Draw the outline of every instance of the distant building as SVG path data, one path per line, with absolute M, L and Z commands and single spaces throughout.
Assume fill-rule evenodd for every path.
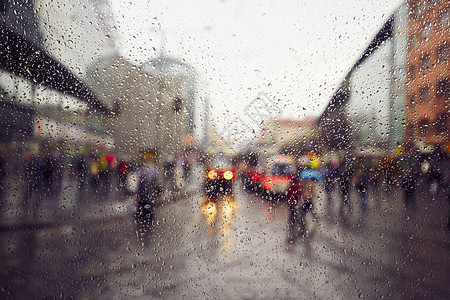
M 410 10 L 409 19 L 409 33 L 407 57 L 407 77 L 406 134 L 406 140 L 411 144 L 420 148 L 426 146 L 448 143 L 450 122 L 449 118 L 450 92 L 450 68 L 449 64 L 450 52 L 450 1 L 440 1 L 408 0 Z
M 114 139 L 117 153 L 129 155 L 135 157 L 143 149 L 154 149 L 160 154 L 157 158 L 164 160 L 167 156 L 180 154 L 188 142 L 190 145 L 193 129 L 192 123 L 193 115 L 193 101 L 195 97 L 195 75 L 190 67 L 173 59 L 153 60 L 141 66 L 134 65 L 115 53 L 99 59 L 90 66 L 87 76 L 102 102 L 113 108 L 113 114 L 103 117 L 101 123 L 105 125 Z
M 313 138 L 316 120 L 312 118 L 306 118 L 301 120 L 285 119 L 276 119 L 268 121 L 262 129 L 259 137 L 255 145 L 255 149 L 258 149 L 259 152 L 264 152 L 267 154 L 276 154 L 282 152 L 297 152 L 301 152 L 305 150 L 309 150 L 310 144 L 308 144 Z
M 161 150 L 169 154 L 180 154 L 187 145 L 187 140 L 191 145 L 194 134 L 194 117 L 195 101 L 197 94 L 197 75 L 194 67 L 180 60 L 161 54 L 160 56 L 145 63 L 140 67 L 157 80 L 157 84 L 155 93 L 158 104 L 156 108 L 159 113 L 156 122 L 156 148 Z
M 157 84 L 156 79 L 149 75 L 141 68 L 132 64 L 117 54 L 113 54 L 100 58 L 90 65 L 86 75 L 92 87 L 96 92 L 100 100 L 109 107 L 113 108 L 113 113 L 102 117 L 95 122 L 95 115 L 91 122 L 107 131 L 108 135 L 112 136 L 115 142 L 115 152 L 118 154 L 124 154 L 136 158 L 141 150 L 147 148 L 155 148 L 156 140 L 156 134 L 157 104 L 155 92 Z

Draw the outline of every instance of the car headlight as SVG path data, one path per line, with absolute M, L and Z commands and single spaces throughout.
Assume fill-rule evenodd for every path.
M 223 178 L 226 180 L 232 180 L 234 176 L 234 173 L 232 171 L 228 170 L 223 173 Z
M 217 177 L 217 172 L 214 170 L 212 170 L 207 173 L 207 177 L 212 180 L 215 180 Z

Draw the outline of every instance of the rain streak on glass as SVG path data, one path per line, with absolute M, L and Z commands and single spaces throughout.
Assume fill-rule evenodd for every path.
M 450 299 L 449 270 L 450 191 L 449 96 L 450 3 L 444 0 L 298 1 L 200 0 L 196 1 L 44 0 L 0 1 L 0 260 L 0 299 L 351 299 Z

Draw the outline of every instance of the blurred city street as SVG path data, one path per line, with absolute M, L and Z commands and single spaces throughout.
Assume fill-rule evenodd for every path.
M 405 207 L 401 190 L 396 187 L 369 192 L 368 208 L 365 213 L 360 209 L 357 194 L 352 190 L 350 214 L 344 217 L 339 213 L 340 197 L 336 191 L 329 202 L 320 186 L 316 204 L 317 220 L 313 221 L 308 235 L 292 244 L 287 244 L 288 212 L 285 203 L 272 203 L 236 185 L 235 194 L 209 199 L 199 192 L 200 178 L 194 176 L 183 197 L 174 198 L 158 205 L 152 226 L 136 225 L 133 219 L 133 207 L 131 199 L 93 197 L 98 203 L 90 203 L 83 206 L 76 204 L 62 208 L 60 204 L 75 195 L 66 194 L 59 199 L 59 214 L 48 204 L 41 209 L 41 226 L 8 228 L 3 218 L 1 234 L 1 257 L 4 267 L 1 272 L 2 291 L 7 295 L 21 295 L 15 299 L 54 297 L 84 299 L 104 298 L 113 299 L 136 298 L 140 299 L 159 298 L 164 299 L 193 298 L 262 299 L 285 298 L 352 299 L 356 298 L 425 299 L 446 299 L 450 296 L 447 279 L 449 275 L 450 261 L 448 257 L 449 233 L 446 224 L 448 205 L 441 196 L 433 196 L 424 188 L 417 194 L 415 207 Z
M 0 2 L 0 261 L 0 299 L 450 299 L 450 2 L 438 0 L 254 1 L 223 1 L 17 0 Z

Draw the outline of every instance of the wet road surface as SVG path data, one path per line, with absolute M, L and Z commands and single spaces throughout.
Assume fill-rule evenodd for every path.
M 339 208 L 339 194 L 334 192 L 329 200 L 319 186 L 315 206 L 315 214 L 308 217 L 308 234 L 289 244 L 287 237 L 290 227 L 288 223 L 288 209 L 284 203 L 270 203 L 257 195 L 244 191 L 237 182 L 233 195 L 209 199 L 203 196 L 198 186 L 193 187 L 194 192 L 174 201 L 166 201 L 157 208 L 153 226 L 147 227 L 134 224 L 131 206 L 127 206 L 125 213 L 105 213 L 103 218 L 80 217 L 76 214 L 60 224 L 43 228 L 4 229 L 0 232 L 2 268 L 0 277 L 2 298 L 9 299 L 52 298 L 96 299 L 149 299 L 153 298 L 170 299 L 188 298 L 215 299 L 353 299 L 357 298 L 376 299 L 450 299 L 448 278 L 450 274 L 449 233 L 446 227 L 448 208 L 444 195 L 433 196 L 424 189 L 417 195 L 416 208 L 405 208 L 401 193 L 396 189 L 371 191 L 368 210 L 364 213 L 358 204 L 356 192 L 352 194 L 352 209 L 342 215 Z

